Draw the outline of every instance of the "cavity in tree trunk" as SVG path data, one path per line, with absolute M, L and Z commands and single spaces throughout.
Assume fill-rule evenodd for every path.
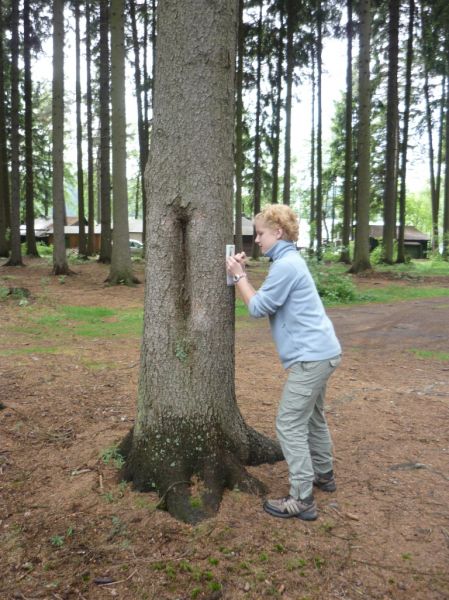
M 82 145 L 81 96 L 80 57 L 80 9 L 79 2 L 75 2 L 75 27 L 76 49 L 76 122 L 77 154 L 77 163 L 78 219 L 78 252 L 81 257 L 87 258 L 87 249 L 85 227 L 84 192 L 84 181 L 83 164 Z
M 11 13 L 11 229 L 11 254 L 6 266 L 23 266 L 21 251 L 20 228 L 20 144 L 19 121 L 20 110 L 19 91 L 19 6 L 17 2 L 13 2 Z
M 53 229 L 54 233 L 53 260 L 53 275 L 67 275 L 71 272 L 68 267 L 66 256 L 64 228 L 65 222 L 64 179 L 64 21 L 63 14 L 64 0 L 54 0 L 53 5 L 53 74 L 52 97 L 52 163 L 53 175 L 52 182 L 53 204 Z
M 100 58 L 99 77 L 100 81 L 99 92 L 100 144 L 100 205 L 101 239 L 99 261 L 106 264 L 111 262 L 112 247 L 111 240 L 111 189 L 110 166 L 110 111 L 109 107 L 110 101 L 109 58 L 109 0 L 100 0 Z
M 389 0 L 388 50 L 388 74 L 387 107 L 386 154 L 385 160 L 386 166 L 386 172 L 384 198 L 384 208 L 383 213 L 384 217 L 383 234 L 383 261 L 388 264 L 393 264 L 394 256 L 394 240 L 396 236 L 397 191 L 398 129 L 398 58 L 399 50 L 398 46 L 399 28 L 399 0 Z
M 122 446 L 126 459 L 124 474 L 140 490 L 158 489 L 170 514 L 193 523 L 217 511 L 224 488 L 238 486 L 244 490 L 261 490 L 261 485 L 248 475 L 243 465 L 281 459 L 279 446 L 247 427 L 236 405 L 234 383 L 234 289 L 226 285 L 224 262 L 225 245 L 232 242 L 233 140 L 234 67 L 237 24 L 237 1 L 227 0 L 217 3 L 206 0 L 166 0 L 158 4 L 158 38 L 153 133 L 146 179 L 149 204 L 147 222 L 148 247 L 152 250 L 146 265 L 145 311 L 136 425 Z
M 410 0 L 409 5 L 409 18 L 406 60 L 405 87 L 403 132 L 402 136 L 401 151 L 400 184 L 399 203 L 398 253 L 397 258 L 398 263 L 405 263 L 404 237 L 405 231 L 406 205 L 406 183 L 407 161 L 408 137 L 410 114 L 412 83 L 411 77 L 413 60 L 413 45 L 414 23 L 415 4 L 414 0 Z
M 344 187 L 343 213 L 342 234 L 342 250 L 340 256 L 340 261 L 347 264 L 351 263 L 349 245 L 351 237 L 352 223 L 352 175 L 353 171 L 352 142 L 352 109 L 353 93 L 352 70 L 352 40 L 353 34 L 352 11 L 352 0 L 347 0 L 347 54 L 346 77 L 345 119 L 345 164 Z
M 371 268 L 369 253 L 369 218 L 370 196 L 370 124 L 371 102 L 370 73 L 370 46 L 371 24 L 371 0 L 361 0 L 359 6 L 360 29 L 359 44 L 359 101 L 358 114 L 359 124 L 357 145 L 358 167 L 356 222 L 354 261 L 349 272 L 357 273 Z
M 124 35 L 124 16 L 125 4 L 124 0 L 112 0 L 110 17 L 111 39 L 111 93 L 112 115 L 112 156 L 113 216 L 113 241 L 111 267 L 108 281 L 112 284 L 121 284 L 130 285 L 138 281 L 133 275 L 129 245 L 128 201 L 126 170 L 126 121 L 125 98 L 125 58 Z

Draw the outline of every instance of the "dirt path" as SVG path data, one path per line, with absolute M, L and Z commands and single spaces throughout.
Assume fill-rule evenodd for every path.
M 344 361 L 329 384 L 328 412 L 335 445 L 338 489 L 335 495 L 317 494 L 321 517 L 313 524 L 272 519 L 262 512 L 260 499 L 234 491 L 227 493 L 218 516 L 196 527 L 181 524 L 156 508 L 157 496 L 137 493 L 117 482 L 112 457 L 107 465 L 99 456 L 124 436 L 134 420 L 139 351 L 139 335 L 81 337 L 75 328 L 54 333 L 51 340 L 41 340 L 31 316 L 65 304 L 132 310 L 142 305 L 143 289 L 104 288 L 106 269 L 99 265 L 83 265 L 80 276 L 62 281 L 49 277 L 47 267 L 38 261 L 26 269 L 10 269 L 1 284 L 27 287 L 32 293 L 31 310 L 11 300 L 0 304 L 0 400 L 7 407 L 0 411 L 0 554 L 2 561 L 0 600 L 35 598 L 205 599 L 278 598 L 297 600 L 376 598 L 427 599 L 449 598 L 449 362 L 443 359 L 449 351 L 449 298 L 340 308 L 329 311 L 344 348 Z M 236 341 L 236 374 L 238 402 L 249 424 L 274 437 L 274 420 L 284 374 L 278 362 L 266 322 L 239 318 Z M 251 469 L 277 495 L 287 493 L 287 468 L 284 463 Z M 51 352 L 41 351 L 46 343 Z

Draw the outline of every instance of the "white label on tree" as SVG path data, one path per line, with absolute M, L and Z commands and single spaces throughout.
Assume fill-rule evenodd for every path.
M 227 244 L 229 245 L 226 245 L 226 258 L 235 254 L 235 245 L 231 244 Z M 234 285 L 233 279 L 232 275 L 227 274 L 227 285 L 230 286 Z

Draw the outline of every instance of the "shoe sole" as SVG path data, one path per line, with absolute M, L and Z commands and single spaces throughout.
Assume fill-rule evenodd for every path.
M 298 518 L 305 521 L 315 521 L 318 517 L 316 511 L 310 512 L 312 511 L 304 511 L 298 514 L 281 513 L 264 504 L 263 509 L 269 514 L 274 517 L 287 519 L 290 518 Z

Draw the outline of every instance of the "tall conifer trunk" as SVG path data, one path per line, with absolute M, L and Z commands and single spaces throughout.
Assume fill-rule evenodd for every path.
M 261 150 L 261 139 L 262 105 L 261 93 L 262 77 L 261 69 L 262 67 L 262 47 L 263 25 L 263 0 L 259 0 L 259 14 L 257 32 L 257 59 L 256 82 L 256 105 L 255 128 L 254 155 L 253 188 L 253 212 L 255 216 L 261 211 L 261 196 L 262 176 L 261 159 L 262 161 Z M 260 252 L 259 245 L 255 243 L 255 229 L 254 231 L 252 249 L 252 259 L 258 259 Z
M 101 239 L 99 261 L 106 264 L 111 262 L 112 247 L 111 240 L 111 191 L 110 168 L 110 90 L 109 67 L 110 63 L 109 56 L 109 0 L 100 0 L 100 86 L 99 90 L 100 110 L 99 114 L 100 120 L 100 203 Z
M 232 205 L 234 114 L 234 75 L 237 20 L 237 1 L 223 0 L 219 4 L 205 0 L 165 0 L 158 5 L 158 37 L 153 132 L 146 180 L 149 200 L 147 230 L 151 258 L 146 263 L 145 312 L 136 424 L 122 447 L 127 457 L 124 474 L 140 490 L 157 489 L 171 514 L 191 523 L 212 514 L 218 509 L 223 490 L 237 485 L 241 490 L 261 490 L 261 485 L 248 475 L 243 465 L 281 458 L 278 446 L 247 427 L 236 405 L 234 383 L 234 289 L 225 285 L 224 246 L 232 241 Z M 198 56 L 197 40 L 201 40 L 202 56 Z
M 75 2 L 75 35 L 76 57 L 76 94 L 76 128 L 77 150 L 77 187 L 78 195 L 78 227 L 79 235 L 78 252 L 81 257 L 87 258 L 87 250 L 85 226 L 84 193 L 84 179 L 83 166 L 82 143 L 81 95 L 80 56 L 80 7 L 79 2 Z
M 359 37 L 359 83 L 358 116 L 358 133 L 357 148 L 358 168 L 355 241 L 354 260 L 350 272 L 357 273 L 371 268 L 369 252 L 369 219 L 370 197 L 370 128 L 371 106 L 370 63 L 370 48 L 371 26 L 371 0 L 360 0 L 359 5 L 360 32 Z
M 401 145 L 400 189 L 399 198 L 399 218 L 398 241 L 398 248 L 397 263 L 405 263 L 405 250 L 404 245 L 405 229 L 406 207 L 406 181 L 408 140 L 412 84 L 412 78 L 411 78 L 413 59 L 413 44 L 414 26 L 415 4 L 414 0 L 409 0 L 409 17 L 405 76 L 405 91 L 404 106 L 403 129 Z
M 278 203 L 279 193 L 279 164 L 281 125 L 282 91 L 284 56 L 284 37 L 285 33 L 284 20 L 284 13 L 282 3 L 279 10 L 279 31 L 277 43 L 276 83 L 273 122 L 273 135 L 272 168 L 272 204 Z
M 353 174 L 352 139 L 352 110 L 353 92 L 352 69 L 352 48 L 353 28 L 352 17 L 353 13 L 352 6 L 352 0 L 347 0 L 347 53 L 346 76 L 345 118 L 345 162 L 344 189 L 342 235 L 342 248 L 340 256 L 340 261 L 347 264 L 351 262 L 349 246 L 351 237 L 353 204 L 352 199 Z
M 52 165 L 53 175 L 52 179 L 54 244 L 53 251 L 53 275 L 67 275 L 71 272 L 67 264 L 64 229 L 65 221 L 64 176 L 64 13 L 64 0 L 53 0 L 53 64 L 52 105 Z
M 91 73 L 92 63 L 91 22 L 91 14 L 92 4 L 91 0 L 86 0 L 86 97 L 87 138 L 87 185 L 88 207 L 88 228 L 87 251 L 90 256 L 95 254 L 95 234 L 94 232 L 95 224 L 94 205 L 95 207 L 94 192 L 94 169 L 93 146 L 93 127 L 92 94 L 92 77 Z
M 321 260 L 322 253 L 323 204 L 322 181 L 323 178 L 322 159 L 322 22 L 321 1 L 317 0 L 317 11 L 316 15 L 317 35 L 317 50 L 316 54 L 317 66 L 317 170 L 316 215 L 316 243 L 317 241 L 316 253 L 318 260 Z
M 33 161 L 33 124 L 32 101 L 32 83 L 31 60 L 31 45 L 32 41 L 30 5 L 30 0 L 24 0 L 23 11 L 24 35 L 24 94 L 25 112 L 24 116 L 25 138 L 25 189 L 26 211 L 26 234 L 27 254 L 30 256 L 39 256 L 37 249 L 34 226 L 34 184 Z
M 19 125 L 20 112 L 19 89 L 19 6 L 18 2 L 12 2 L 11 17 L 11 229 L 11 256 L 6 264 L 9 266 L 23 266 L 22 260 L 20 232 L 20 138 Z
M 9 189 L 8 175 L 6 122 L 5 107 L 4 46 L 4 10 L 3 3 L 0 3 L 0 257 L 9 257 L 9 244 L 7 240 L 6 233 L 10 223 L 10 212 Z
M 243 69 L 245 36 L 244 31 L 243 14 L 244 0 L 238 0 L 238 30 L 237 53 L 236 92 L 236 115 L 235 138 L 236 149 L 235 152 L 235 178 L 236 182 L 235 203 L 235 236 L 234 236 L 236 252 L 238 253 L 243 250 L 242 233 L 242 180 L 244 163 L 243 142 Z
M 383 254 L 383 260 L 388 264 L 392 264 L 394 259 L 394 241 L 396 237 L 397 187 L 397 161 L 398 155 L 397 151 L 398 129 L 398 63 L 399 11 L 400 0 L 389 0 L 388 53 L 388 79 L 387 102 L 387 129 L 386 160 L 386 172 L 384 198 Z
M 291 121 L 292 99 L 294 61 L 294 37 L 296 22 L 296 0 L 287 0 L 286 5 L 287 6 L 286 15 L 287 22 L 286 27 L 286 89 L 285 112 L 285 130 L 284 153 L 284 167 L 283 204 L 290 205 L 291 183 Z

